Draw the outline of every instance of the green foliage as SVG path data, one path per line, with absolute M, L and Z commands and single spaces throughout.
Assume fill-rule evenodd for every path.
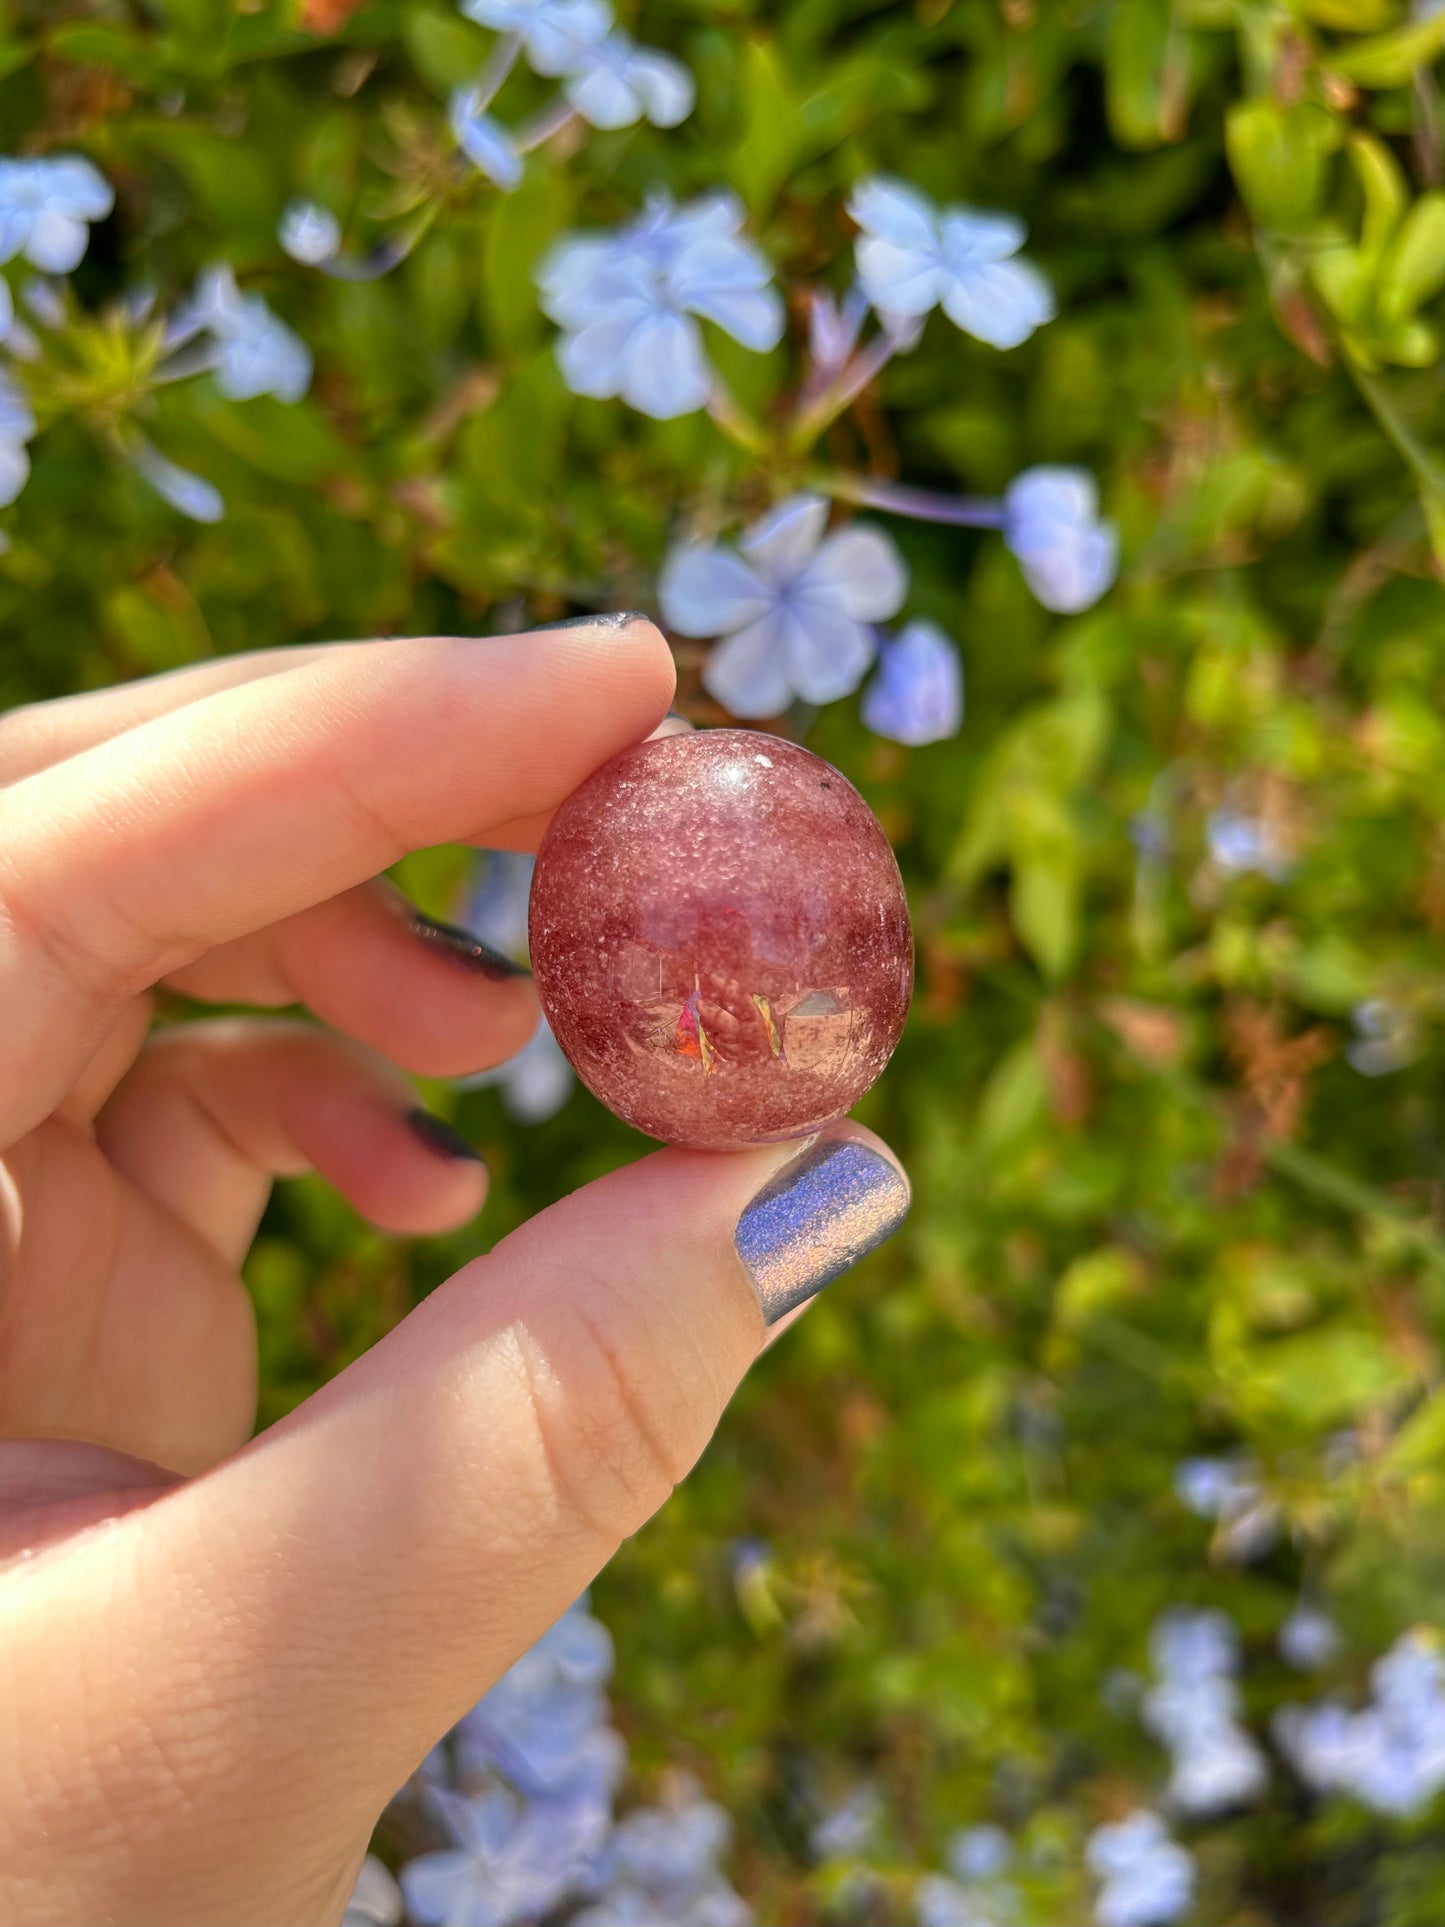
M 1163 1755 L 1102 1689 L 1116 1668 L 1142 1668 L 1150 1621 L 1170 1603 L 1223 1605 L 1243 1629 L 1250 1722 L 1314 1690 L 1275 1658 L 1272 1639 L 1305 1583 L 1344 1628 L 1341 1691 L 1412 1621 L 1439 1621 L 1444 1574 L 1445 1090 L 1445 474 L 1441 336 L 1445 233 L 1437 62 L 1445 27 L 1390 1 L 1123 0 L 653 8 L 643 25 L 698 73 L 698 115 L 673 135 L 642 129 L 537 158 L 514 199 L 454 186 L 441 100 L 489 40 L 443 4 L 13 4 L 0 10 L 0 106 L 12 150 L 81 149 L 116 183 L 120 204 L 77 275 L 69 387 L 37 396 L 44 429 L 0 559 L 0 704 L 42 698 L 257 645 L 352 634 L 495 630 L 586 606 L 649 606 L 659 562 L 681 523 L 736 519 L 799 481 L 801 466 L 760 471 L 703 417 L 663 425 L 566 392 L 529 281 L 555 233 L 623 219 L 659 183 L 682 195 L 730 181 L 787 283 L 843 282 L 846 189 L 864 171 L 896 172 L 940 199 L 1016 209 L 1059 293 L 1061 320 L 1006 358 L 963 339 L 941 318 L 830 437 L 839 461 L 947 490 L 994 491 L 1033 461 L 1090 466 L 1124 532 L 1121 585 L 1088 617 L 1046 617 L 995 537 L 899 524 L 917 608 L 958 636 L 968 665 L 969 719 L 959 740 L 910 753 L 868 737 L 847 702 L 813 720 L 808 741 L 861 783 L 895 838 L 917 913 L 920 994 L 898 1059 L 862 1110 L 909 1162 L 917 1203 L 904 1234 L 827 1296 L 758 1367 L 697 1474 L 599 1582 L 639 1772 L 682 1759 L 739 1817 L 738 1883 L 765 1922 L 861 1919 L 804 1844 L 818 1802 L 872 1776 L 888 1804 L 869 1923 L 909 1919 L 909 1883 L 958 1825 L 998 1818 L 1033 1850 L 1029 1919 L 1086 1918 L 1080 1840 L 1092 1823 L 1161 1797 Z M 545 1126 L 519 1129 L 488 1090 L 454 1101 L 495 1175 L 482 1225 L 410 1251 L 386 1244 L 309 1181 L 282 1189 L 252 1262 L 271 1419 L 379 1336 L 447 1272 L 553 1198 L 643 1147 L 583 1095 Z M 1200 1921 L 1398 1926 L 1445 1919 L 1445 1859 L 1413 1828 L 1311 1804 L 1280 1768 L 1258 1810 L 1196 1830 Z M 109 304 L 144 280 L 171 306 L 207 262 L 230 261 L 313 346 L 318 379 L 302 404 L 226 401 L 206 385 L 146 397 L 144 347 L 106 321 Z M 1173 1494 L 1181 1457 L 1248 1451 L 1284 1523 L 1278 1548 L 1246 1567 Z M 420 237 L 397 272 L 367 284 L 325 279 L 284 259 L 274 223 L 294 194 L 324 198 L 359 251 L 403 227 Z M 120 460 L 114 425 L 136 408 L 159 444 L 218 483 L 229 512 L 213 529 L 182 525 Z M 1353 1012 L 1369 998 L 1389 1005 L 1399 1069 L 1362 1076 Z M 455 856 L 402 866 L 428 909 L 454 908 Z M 740 364 L 735 386 L 763 416 L 788 375 L 781 357 Z M 1219 861 L 1225 822 L 1245 820 L 1271 853 L 1261 870 Z M 684 654 L 682 706 L 711 718 Z M 770 1548 L 738 1578 L 740 1539 Z

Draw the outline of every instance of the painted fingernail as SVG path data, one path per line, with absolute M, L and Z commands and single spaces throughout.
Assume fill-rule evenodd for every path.
M 909 1184 L 890 1162 L 860 1142 L 834 1139 L 815 1143 L 782 1169 L 743 1211 L 735 1235 L 736 1248 L 750 1274 L 769 1326 L 820 1291 L 895 1231 L 909 1211 Z
M 405 1121 L 417 1139 L 431 1152 L 450 1161 L 467 1161 L 480 1164 L 485 1162 L 480 1153 L 450 1124 L 420 1107 L 414 1107 L 405 1114 Z
M 492 981 L 502 981 L 531 976 L 528 970 L 463 929 L 428 917 L 417 911 L 410 920 L 413 933 L 418 939 L 467 970 Z
M 584 627 L 593 627 L 614 630 L 619 630 L 633 623 L 649 619 L 640 611 L 623 611 L 619 612 L 598 612 L 573 616 L 535 625 L 533 632 L 553 631 Z

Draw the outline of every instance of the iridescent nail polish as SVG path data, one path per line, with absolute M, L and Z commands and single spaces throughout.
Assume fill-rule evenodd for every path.
M 766 1323 L 770 1326 L 835 1279 L 894 1232 L 907 1214 L 911 1197 L 907 1181 L 891 1162 L 858 1141 L 832 1139 L 813 1144 L 781 1170 L 743 1211 L 735 1235 L 735 1245 L 757 1291 Z

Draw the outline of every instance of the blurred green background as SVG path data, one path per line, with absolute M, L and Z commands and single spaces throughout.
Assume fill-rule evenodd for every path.
M 680 516 L 756 514 L 789 478 L 726 443 L 704 415 L 660 424 L 563 387 L 530 273 L 559 231 L 625 219 L 652 186 L 737 189 L 784 286 L 844 280 L 847 186 L 875 169 L 905 176 L 937 199 L 1017 210 L 1058 293 L 1061 318 L 1008 356 L 971 343 L 939 318 L 831 436 L 838 460 L 940 489 L 993 493 L 1033 461 L 1090 467 L 1124 536 L 1120 585 L 1086 617 L 1046 615 L 996 537 L 894 523 L 923 613 L 960 641 L 970 690 L 960 738 L 913 752 L 868 736 L 849 701 L 809 719 L 807 741 L 862 787 L 893 836 L 915 908 L 920 988 L 903 1046 L 860 1113 L 903 1153 L 917 1188 L 912 1220 L 759 1364 L 695 1477 L 604 1574 L 593 1597 L 619 1644 L 618 1712 L 639 1777 L 682 1763 L 737 1817 L 734 1880 L 766 1923 L 906 1919 L 909 1881 L 959 1825 L 996 1819 L 1031 1847 L 1026 1918 L 1084 1919 L 1087 1829 L 1160 1797 L 1168 1761 L 1110 1680 L 1146 1672 L 1149 1626 L 1171 1604 L 1223 1606 L 1243 1632 L 1245 1717 L 1266 1747 L 1272 1709 L 1313 1693 L 1274 1645 L 1303 1589 L 1343 1630 L 1328 1682 L 1348 1697 L 1402 1630 L 1440 1620 L 1445 1561 L 1443 938 L 1445 934 L 1445 463 L 1439 291 L 1445 279 L 1438 61 L 1445 25 L 1384 0 L 650 1 L 642 28 L 696 71 L 700 107 L 684 128 L 605 135 L 534 165 L 511 198 L 452 174 L 444 103 L 491 37 L 431 0 L 0 5 L 0 119 L 6 152 L 83 151 L 119 194 L 77 274 L 66 374 L 40 377 L 33 481 L 0 522 L 0 706 L 98 686 L 233 650 L 309 638 L 508 629 L 584 607 L 655 607 L 654 578 Z M 646 1147 L 582 1093 L 541 1126 L 510 1121 L 497 1091 L 433 1091 L 495 1173 L 485 1219 L 452 1238 L 399 1249 L 310 1181 L 280 1191 L 252 1260 L 270 1421 L 377 1339 L 433 1284 L 547 1202 Z M 1270 1791 L 1243 1812 L 1182 1829 L 1198 1860 L 1200 1921 L 1422 1927 L 1445 1920 L 1445 1853 L 1428 1809 L 1403 1822 L 1309 1794 L 1276 1757 Z M 313 347 L 317 376 L 305 402 L 227 401 L 205 380 L 149 392 L 108 304 L 145 282 L 172 306 L 203 265 L 224 259 Z M 361 245 L 423 216 L 427 232 L 392 275 L 347 285 L 288 262 L 275 241 L 281 208 L 299 194 L 336 209 Z M 1182 1459 L 1246 1454 L 1279 1528 L 1251 1558 L 1175 1492 Z M 113 455 L 116 424 L 132 418 L 225 493 L 224 521 L 187 525 Z M 865 1779 L 885 1801 L 867 1906 L 806 1844 L 820 1811 Z M 797 373 L 794 349 L 753 357 L 720 340 L 716 358 L 763 416 Z M 439 851 L 402 865 L 402 880 L 432 913 L 455 912 L 465 858 Z M 683 645 L 683 708 L 714 721 Z

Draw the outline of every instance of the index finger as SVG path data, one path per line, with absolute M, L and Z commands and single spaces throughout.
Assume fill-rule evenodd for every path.
M 662 636 L 642 617 L 506 637 L 414 639 L 350 651 L 207 697 L 0 791 L 0 1145 L 5 1145 L 53 1110 L 127 998 L 210 949 L 353 887 L 416 848 L 484 837 L 493 826 L 548 812 L 605 759 L 646 735 L 667 711 L 675 678 Z

